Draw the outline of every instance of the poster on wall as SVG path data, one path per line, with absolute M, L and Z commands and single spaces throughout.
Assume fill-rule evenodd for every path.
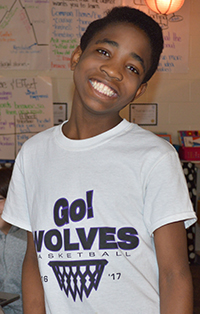
M 50 78 L 43 77 L 27 78 L 24 77 L 20 78 L 10 78 L 0 77 L 0 160 L 13 160 L 16 156 L 25 141 L 37 133 L 53 126 L 53 114 L 52 91 L 52 84 Z
M 50 3 L 51 6 L 50 11 L 50 25 L 51 29 L 50 34 L 50 49 L 51 69 L 56 69 L 65 70 L 70 68 L 70 60 L 71 54 L 79 43 L 81 36 L 89 24 L 94 20 L 103 17 L 106 11 L 114 6 L 118 6 L 121 5 L 121 0 L 107 0 L 103 1 L 95 0 L 90 0 L 82 1 L 73 0 L 69 1 L 62 1 L 64 2 L 52 1 Z
M 187 73 L 189 68 L 188 62 L 189 58 L 189 22 L 190 2 L 189 0 L 185 1 L 181 9 L 176 12 L 172 14 L 166 15 L 161 15 L 154 12 L 149 9 L 145 3 L 145 0 L 122 0 L 122 5 L 126 5 L 131 6 L 140 10 L 144 12 L 153 18 L 162 27 L 164 40 L 164 49 L 160 59 L 159 65 L 157 71 L 161 72 L 172 73 Z
M 0 9 L 0 42 L 1 46 L 0 55 L 0 70 L 30 70 L 69 69 L 69 61 L 72 52 L 79 43 L 80 37 L 90 22 L 98 18 L 102 17 L 107 10 L 114 6 L 121 5 L 121 0 L 106 0 L 102 1 L 96 0 L 86 0 L 82 1 L 72 0 L 55 1 L 49 0 L 1 0 Z
M 1 45 L 0 54 L 0 70 L 44 70 L 49 69 L 50 65 L 49 46 L 49 0 L 37 1 L 39 0 L 1 0 L 0 9 L 0 47 Z

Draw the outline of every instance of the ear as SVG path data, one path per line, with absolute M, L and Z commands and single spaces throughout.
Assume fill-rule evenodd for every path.
M 81 46 L 77 46 L 73 53 L 72 54 L 70 62 L 70 66 L 72 71 L 74 71 L 74 70 L 76 66 L 79 61 L 80 57 L 82 53 L 82 51 L 80 47 Z
M 147 88 L 147 83 L 142 83 L 144 84 L 141 84 L 137 91 L 135 96 L 134 99 L 136 99 L 143 95 Z

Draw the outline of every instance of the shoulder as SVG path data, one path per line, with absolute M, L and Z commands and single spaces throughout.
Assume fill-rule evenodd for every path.
M 50 139 L 54 136 L 54 134 L 55 130 L 61 126 L 55 126 L 50 128 L 49 128 L 34 135 L 26 141 L 23 145 L 23 146 L 27 146 L 30 147 L 32 145 L 40 144 L 41 142 L 45 143 L 42 141 Z
M 60 124 L 59 126 L 55 126 L 40 132 L 34 135 L 25 142 L 24 143 L 22 146 L 18 155 L 24 156 L 30 156 L 31 154 L 34 155 L 35 153 L 44 152 L 48 148 L 50 144 L 54 145 L 54 140 L 56 136 L 57 133 L 59 133 L 59 129 L 61 128 Z
M 61 126 L 55 126 L 50 128 L 36 134 L 32 136 L 32 137 L 25 141 L 18 153 L 15 161 L 15 165 L 20 169 L 22 170 L 25 165 L 25 164 L 29 167 L 39 163 L 41 158 L 42 158 L 46 157 L 48 149 L 51 147 L 55 150 L 55 140 L 56 134 L 55 136 L 56 130 Z M 14 169 L 16 168 L 15 166 Z
M 134 123 L 126 122 L 129 123 L 129 127 L 128 131 L 126 135 L 126 141 L 124 141 L 124 145 L 128 145 L 130 150 L 132 150 L 132 152 L 137 152 L 138 156 L 143 156 L 148 159 L 157 159 L 161 158 L 165 155 L 172 154 L 177 155 L 177 153 L 174 147 L 166 140 L 158 136 L 150 131 L 143 128 Z

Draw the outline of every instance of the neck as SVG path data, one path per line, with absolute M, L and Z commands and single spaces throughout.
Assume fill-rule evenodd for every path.
M 96 136 L 105 132 L 111 129 L 117 125 L 123 120 L 120 116 L 118 120 L 111 121 L 106 121 L 103 119 L 101 120 L 97 119 L 96 122 L 94 118 L 91 124 L 88 120 L 80 119 L 75 119 L 71 116 L 69 120 L 63 127 L 63 132 L 65 136 L 71 139 L 78 140 L 90 138 Z
M 87 114 L 84 113 L 86 112 L 77 110 L 72 107 L 72 110 L 70 118 L 68 122 L 69 123 L 64 124 L 63 128 L 63 132 L 65 136 L 71 139 L 85 139 L 93 137 L 105 132 L 111 129 L 120 123 L 122 119 L 117 111 L 115 114 L 102 113 L 96 114 L 88 112 L 87 111 Z

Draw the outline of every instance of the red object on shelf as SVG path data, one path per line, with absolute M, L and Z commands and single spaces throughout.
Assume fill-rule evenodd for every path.
M 185 147 L 183 146 L 179 148 L 179 155 L 180 159 L 184 160 L 193 161 L 200 161 L 200 147 Z

